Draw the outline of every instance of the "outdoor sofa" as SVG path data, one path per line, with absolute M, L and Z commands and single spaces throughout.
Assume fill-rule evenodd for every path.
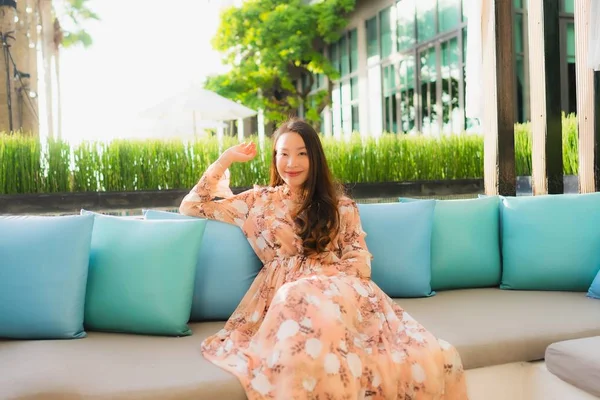
M 157 210 L 146 210 L 142 219 L 106 216 L 85 211 L 76 216 L 48 217 L 23 216 L 0 217 L 0 338 L 0 383 L 0 399 L 111 399 L 246 399 L 237 378 L 206 361 L 199 350 L 202 339 L 220 330 L 262 266 L 238 227 Z M 401 199 L 395 204 L 358 204 L 368 247 L 373 254 L 372 277 L 388 295 L 437 336 L 455 345 L 463 359 L 471 400 L 600 399 L 600 247 L 600 193 L 590 194 L 514 197 L 491 196 L 465 200 L 427 200 Z

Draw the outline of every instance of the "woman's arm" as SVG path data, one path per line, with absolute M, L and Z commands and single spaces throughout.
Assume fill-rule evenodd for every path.
M 339 208 L 340 216 L 340 232 L 338 237 L 342 256 L 341 255 L 339 270 L 349 273 L 355 273 L 364 278 L 370 278 L 371 274 L 371 265 L 372 255 L 368 250 L 365 240 L 366 234 L 362 227 L 358 208 L 355 202 L 349 199 L 343 199 Z
M 249 190 L 237 195 L 232 194 L 229 184 L 229 166 L 234 162 L 244 162 L 250 160 L 257 154 L 253 144 L 240 144 L 225 151 L 221 157 L 208 167 L 197 184 L 193 188 L 184 198 L 179 208 L 180 214 L 211 219 L 242 226 L 254 202 L 254 190 Z

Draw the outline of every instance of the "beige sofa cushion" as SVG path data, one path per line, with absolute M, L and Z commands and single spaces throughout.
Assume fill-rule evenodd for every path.
M 470 289 L 439 292 L 433 297 L 421 299 L 399 299 L 395 301 L 435 335 L 451 343 L 458 349 L 466 369 L 514 362 L 539 360 L 543 359 L 547 346 L 558 341 L 600 335 L 600 300 L 586 298 L 585 293 L 512 291 L 496 289 Z
M 180 399 L 246 399 L 242 388 L 235 377 L 205 360 L 200 351 L 200 344 L 204 338 L 222 328 L 224 323 L 191 324 L 193 335 L 188 337 L 171 338 L 90 332 L 85 339 L 62 341 L 0 341 L 0 399 L 62 400 L 83 399 L 87 400 Z
M 595 337 L 575 340 L 564 341 L 553 344 L 547 348 L 545 358 L 547 369 L 555 375 L 570 384 L 596 396 L 600 397 L 600 336 Z
M 170 338 L 88 332 L 86 339 L 62 341 L 0 341 L 0 399 L 88 400 L 173 399 L 214 399 L 241 400 L 246 399 L 241 386 L 235 377 L 204 360 L 200 352 L 200 343 L 207 336 L 219 330 L 224 323 L 190 324 L 194 333 L 191 337 Z M 466 369 L 515 361 L 529 361 L 543 358 L 546 347 L 553 342 L 580 337 L 600 335 L 600 301 L 587 298 L 581 293 L 537 292 L 512 292 L 493 289 L 476 289 L 442 292 L 430 298 L 395 300 L 434 334 L 454 344 L 461 353 Z

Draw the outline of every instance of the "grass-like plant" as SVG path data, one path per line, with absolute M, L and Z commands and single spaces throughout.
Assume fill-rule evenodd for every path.
M 52 140 L 42 143 L 28 136 L 0 134 L 0 194 L 154 190 L 181 189 L 191 188 L 210 164 L 215 161 L 223 149 L 237 143 L 237 137 L 225 137 L 221 146 L 215 137 L 204 138 L 191 143 L 184 143 L 179 140 L 116 140 L 109 142 L 85 142 L 73 147 L 66 143 Z M 343 183 L 396 182 L 422 180 L 450 180 L 482 177 L 484 154 L 483 137 L 478 134 L 460 134 L 438 137 L 411 135 L 384 134 L 377 138 L 355 134 L 349 138 L 340 140 L 329 137 L 321 137 L 334 177 Z M 231 167 L 231 185 L 235 187 L 248 187 L 254 184 L 266 184 L 269 179 L 269 168 L 272 158 L 272 141 L 267 137 L 259 146 L 258 156 L 249 163 L 235 164 Z M 563 146 L 564 174 L 575 176 L 578 172 L 578 142 L 576 117 L 571 115 L 563 117 Z M 515 129 L 515 151 L 517 176 L 531 175 L 532 168 L 531 155 L 532 141 L 530 124 L 516 124 Z M 247 138 L 258 142 L 258 137 Z

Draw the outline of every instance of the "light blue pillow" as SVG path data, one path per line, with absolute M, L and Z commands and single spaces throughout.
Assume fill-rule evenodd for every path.
M 83 322 L 91 238 L 94 221 L 93 216 L 77 216 L 54 217 L 28 216 L 0 217 L 0 337 L 18 339 L 65 339 L 86 337 Z
M 218 221 L 208 220 L 206 230 L 197 260 L 197 267 L 191 316 L 191 321 L 227 320 L 239 304 L 243 297 L 250 287 L 263 265 L 257 256 L 239 227 Z M 144 210 L 145 219 L 153 220 L 160 219 L 198 219 L 196 218 L 170 212 L 155 210 Z
M 483 198 L 451 200 L 436 200 L 433 222 L 432 241 L 432 273 L 431 284 L 433 290 L 441 290 L 499 286 L 501 275 L 501 262 L 499 238 L 499 200 L 497 196 Z M 410 202 L 416 199 L 399 198 L 400 202 Z
M 367 235 L 365 240 L 369 251 L 373 254 L 372 267 L 372 279 L 388 296 L 397 298 L 420 297 L 430 296 L 434 294 L 431 288 L 431 243 L 432 225 L 435 201 L 431 200 L 425 200 L 416 202 L 406 203 L 358 204 L 363 229 Z
M 502 237 L 503 271 L 501 289 L 536 290 L 587 291 L 600 268 L 600 193 L 586 194 L 546 195 L 522 197 L 506 197 L 502 199 L 503 205 L 501 209 L 502 221 Z
M 587 296 L 591 298 L 598 299 L 600 299 L 600 271 L 596 276 L 589 289 L 588 290 Z
M 191 309 L 197 258 L 206 225 L 206 220 L 186 221 L 149 221 L 141 219 L 131 219 L 95 214 L 95 222 L 92 239 L 89 276 L 85 312 L 85 325 L 88 330 L 168 336 L 184 336 L 192 334 L 188 324 Z

